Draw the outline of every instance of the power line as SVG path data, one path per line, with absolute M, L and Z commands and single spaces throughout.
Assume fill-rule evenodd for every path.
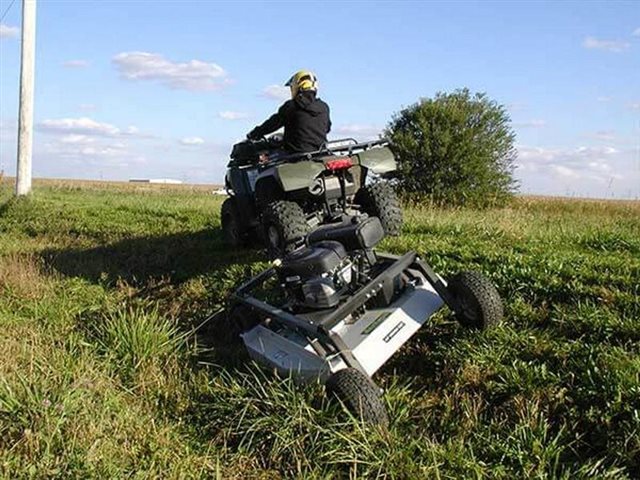
M 0 19 L 0 22 L 2 22 L 7 14 L 8 12 L 11 8 L 15 1 L 16 0 L 12 0 L 8 7 L 7 7 L 5 11 Z

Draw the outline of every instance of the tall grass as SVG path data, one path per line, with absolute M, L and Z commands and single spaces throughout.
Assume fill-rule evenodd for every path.
M 154 367 L 161 370 L 173 359 L 179 355 L 181 347 L 185 344 L 186 334 L 179 332 L 175 321 L 162 317 L 155 306 L 145 310 L 140 307 L 130 307 L 130 308 L 109 313 L 104 318 L 102 324 L 92 326 L 99 345 L 105 354 L 109 357 L 115 371 L 128 379 L 137 372 L 145 372 Z
M 505 299 L 506 324 L 482 335 L 460 329 L 446 312 L 440 313 L 388 362 L 374 380 L 383 387 L 392 422 L 387 432 L 365 427 L 337 405 L 326 402 L 322 385 L 301 386 L 250 364 L 238 346 L 226 344 L 215 316 L 229 291 L 249 273 L 264 268 L 260 252 L 224 249 L 219 230 L 219 199 L 200 189 L 145 188 L 91 183 L 37 184 L 32 199 L 11 200 L 11 186 L 0 182 L 0 477 L 5 478 L 580 478 L 638 478 L 640 472 L 640 203 L 521 198 L 502 210 L 443 209 L 419 205 L 407 209 L 403 236 L 385 239 L 382 248 L 398 253 L 414 248 L 443 276 L 465 269 L 480 269 L 492 279 Z

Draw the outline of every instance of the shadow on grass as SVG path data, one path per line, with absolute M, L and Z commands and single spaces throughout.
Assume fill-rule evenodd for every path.
M 428 323 L 408 342 L 385 363 L 379 372 L 383 375 L 400 375 L 405 378 L 414 378 L 414 385 L 429 389 L 436 387 L 445 366 L 445 356 L 446 348 L 456 342 L 460 338 L 460 333 L 453 320 L 444 322 Z
M 147 236 L 120 240 L 110 244 L 86 248 L 62 248 L 44 250 L 41 255 L 48 267 L 66 276 L 81 278 L 96 284 L 118 288 L 121 281 L 133 288 L 126 301 L 127 305 L 151 311 L 157 307 L 163 316 L 175 318 L 179 331 L 189 335 L 190 342 L 197 342 L 197 353 L 191 359 L 195 365 L 200 362 L 217 365 L 227 369 L 236 369 L 248 362 L 248 356 L 239 342 L 231 342 L 227 333 L 226 312 L 222 307 L 227 293 L 234 289 L 235 284 L 256 271 L 250 265 L 264 259 L 261 250 L 242 248 L 233 251 L 223 243 L 221 229 L 208 229 L 199 231 L 179 233 L 161 236 Z M 104 328 L 104 323 L 110 310 L 106 307 L 82 311 L 76 318 L 76 328 L 92 343 L 98 342 L 97 334 Z M 192 290 L 180 284 L 197 277 L 204 277 L 205 290 Z M 240 267 L 239 271 L 224 272 L 235 267 Z
M 241 339 L 233 334 L 227 310 L 220 310 L 208 317 L 196 334 L 194 338 L 199 347 L 199 352 L 193 359 L 196 364 L 203 364 L 216 365 L 228 370 L 232 370 L 245 371 L 251 360 L 247 351 Z
M 171 283 L 181 283 L 195 277 L 209 273 L 230 265 L 246 265 L 260 260 L 261 256 L 259 251 L 246 249 L 231 250 L 222 243 L 222 233 L 220 229 L 207 230 L 180 233 L 163 236 L 149 236 L 126 239 L 107 245 L 88 248 L 74 248 L 50 249 L 43 251 L 42 256 L 47 265 L 67 276 L 80 277 L 95 283 L 112 284 L 121 279 L 132 285 L 141 286 L 148 284 L 150 279 L 159 278 L 169 279 Z

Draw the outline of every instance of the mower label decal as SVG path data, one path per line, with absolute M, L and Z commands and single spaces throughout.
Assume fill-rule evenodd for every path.
M 288 357 L 288 353 L 287 352 L 282 350 L 278 350 L 274 355 L 274 358 L 277 360 L 283 360 L 284 358 Z
M 405 322 L 401 321 L 396 325 L 393 328 L 383 339 L 384 343 L 389 343 L 398 332 L 406 325 Z
M 367 335 L 374 331 L 378 326 L 384 322 L 392 313 L 391 311 L 388 311 L 381 314 L 370 324 L 360 333 L 363 335 Z

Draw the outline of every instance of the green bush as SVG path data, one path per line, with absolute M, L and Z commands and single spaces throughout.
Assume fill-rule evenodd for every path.
M 510 118 L 505 108 L 482 93 L 471 94 L 466 88 L 449 94 L 440 92 L 432 99 L 423 99 L 395 114 L 384 134 L 390 139 L 399 162 L 399 189 L 406 197 L 423 200 L 427 199 L 438 204 L 484 206 L 505 204 L 518 186 L 513 177 L 513 163 L 516 157 L 515 134 L 510 125 Z

